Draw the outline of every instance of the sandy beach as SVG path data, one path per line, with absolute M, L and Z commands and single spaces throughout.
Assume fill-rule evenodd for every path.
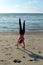
M 19 47 L 19 49 L 16 49 L 15 43 L 16 44 L 17 43 L 18 35 L 19 34 L 12 32 L 14 33 L 10 32 L 0 32 L 0 65 L 43 65 L 43 32 L 30 32 L 25 34 L 25 47 L 26 45 L 25 50 L 22 48 L 22 43 Z

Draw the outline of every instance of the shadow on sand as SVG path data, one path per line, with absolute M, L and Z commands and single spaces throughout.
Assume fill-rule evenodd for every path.
M 34 59 L 38 59 L 36 60 L 42 59 L 43 61 L 43 56 L 40 55 L 32 52 L 26 49 L 25 50 L 23 49 L 18 49 L 22 51 L 22 52 L 26 52 L 24 53 L 29 54 L 27 55 Z

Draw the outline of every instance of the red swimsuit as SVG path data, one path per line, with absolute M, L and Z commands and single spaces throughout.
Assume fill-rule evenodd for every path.
M 20 42 L 19 40 L 20 43 L 24 41 L 24 36 L 22 35 L 21 34 L 19 38 Z

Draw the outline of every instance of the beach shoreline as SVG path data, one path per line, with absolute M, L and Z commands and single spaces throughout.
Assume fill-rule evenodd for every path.
M 39 34 L 41 33 L 42 35 L 43 33 L 43 31 L 33 31 L 31 32 L 25 32 L 26 35 L 31 34 L 37 34 L 35 33 Z M 15 34 L 19 35 L 19 32 L 11 32 L 10 31 L 4 32 L 5 31 L 1 32 L 0 30 L 0 34 Z

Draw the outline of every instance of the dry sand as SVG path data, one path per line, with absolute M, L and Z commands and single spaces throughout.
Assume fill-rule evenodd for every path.
M 43 32 L 34 32 L 26 33 L 25 36 L 25 46 L 26 44 L 25 51 L 22 47 L 22 45 L 19 46 L 19 49 L 16 49 L 15 45 L 17 42 L 18 34 L 13 32 L 14 33 L 10 32 L 5 32 L 7 33 L 3 32 L 0 32 L 0 65 L 43 65 Z

